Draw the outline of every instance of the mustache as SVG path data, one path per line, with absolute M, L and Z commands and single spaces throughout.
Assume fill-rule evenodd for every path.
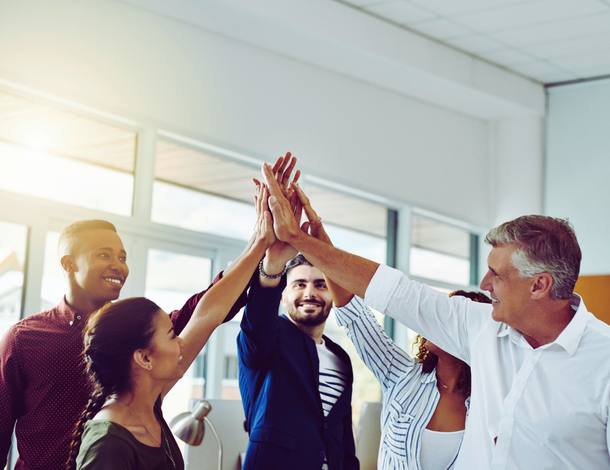
M 321 307 L 323 307 L 327 304 L 324 301 L 312 299 L 310 300 L 306 300 L 295 302 L 295 304 L 297 307 L 306 304 L 313 304 L 317 305 Z

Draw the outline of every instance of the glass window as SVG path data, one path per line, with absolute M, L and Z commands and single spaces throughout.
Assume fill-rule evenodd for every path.
M 211 282 L 211 271 L 212 261 L 206 258 L 153 249 L 149 249 L 146 278 L 145 296 L 152 300 L 168 313 L 181 308 L 192 295 L 205 289 Z M 191 366 L 182 379 L 171 390 L 163 403 L 163 411 L 168 420 L 186 410 L 190 398 L 204 398 L 204 382 L 202 370 L 196 370 L 197 366 L 202 368 L 203 360 L 196 360 Z
M 56 201 L 124 215 L 131 215 L 133 189 L 133 176 L 136 146 L 136 133 L 72 113 L 44 106 L 11 94 L 0 92 L 0 164 L 4 170 L 0 174 L 0 188 L 10 191 Z
M 66 292 L 65 281 L 58 256 L 58 245 L 60 232 L 48 231 L 46 239 L 41 298 L 41 310 L 43 311 L 54 307 L 59 304 Z
M 471 248 L 471 235 L 469 231 L 413 214 L 412 221 L 412 245 L 410 251 L 410 275 L 419 277 L 468 287 L 470 283 L 471 271 L 471 262 L 470 258 Z
M 259 169 L 241 164 L 197 150 L 160 139 L 157 143 L 155 166 L 155 181 L 153 189 L 152 214 L 153 221 L 198 231 L 245 240 L 249 240 L 256 220 L 253 199 L 255 192 L 252 178 L 261 178 Z
M 9 327 L 20 319 L 23 293 L 24 271 L 28 228 L 22 225 L 6 222 L 0 222 L 0 336 L 2 336 Z

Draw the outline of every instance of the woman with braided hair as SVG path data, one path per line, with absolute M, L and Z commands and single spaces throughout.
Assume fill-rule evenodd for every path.
M 267 209 L 268 189 L 260 184 L 256 198 L 257 226 L 254 241 L 247 252 L 228 273 L 203 296 L 180 337 L 175 335 L 173 325 L 168 315 L 150 300 L 143 298 L 132 298 L 108 304 L 91 315 L 85 330 L 84 343 L 84 357 L 93 390 L 88 404 L 75 430 L 67 470 L 182 470 L 184 465 L 181 453 L 161 413 L 161 404 L 165 395 L 183 375 L 205 344 L 216 327 L 220 325 L 234 303 L 245 288 L 263 255 L 274 239 L 271 216 Z

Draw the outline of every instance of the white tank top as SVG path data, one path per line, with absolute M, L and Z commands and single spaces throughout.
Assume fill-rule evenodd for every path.
M 424 429 L 422 433 L 421 440 L 420 461 L 422 470 L 446 470 L 454 463 L 460 448 L 462 439 L 464 434 L 464 430 L 449 432 L 441 432 Z

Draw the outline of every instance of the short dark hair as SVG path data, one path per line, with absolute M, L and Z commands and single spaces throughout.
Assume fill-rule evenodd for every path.
M 293 269 L 297 267 L 302 265 L 309 266 L 314 266 L 300 253 L 298 254 L 286 264 L 286 276 L 288 276 L 289 272 Z
M 514 244 L 519 248 L 512 255 L 512 264 L 519 272 L 520 277 L 525 278 L 531 277 L 544 272 L 548 273 L 553 279 L 550 295 L 552 300 L 566 300 L 570 298 L 579 275 L 580 266 L 582 255 L 573 227 L 568 220 L 538 215 L 523 216 L 503 224 L 491 230 L 485 238 L 485 242 L 493 247 L 504 246 Z
M 107 221 L 99 219 L 91 219 L 85 220 L 76 221 L 65 226 L 62 230 L 59 237 L 58 250 L 60 257 L 66 254 L 72 254 L 78 249 L 81 239 L 79 235 L 84 232 L 92 230 L 110 230 L 116 233 L 117 231 L 115 226 L 111 223 Z

